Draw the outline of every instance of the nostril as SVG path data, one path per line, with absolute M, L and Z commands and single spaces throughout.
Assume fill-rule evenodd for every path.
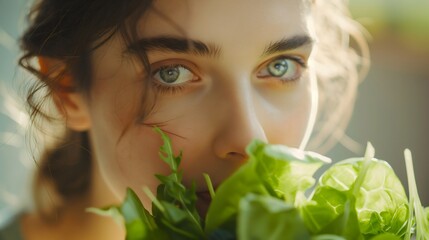
M 243 161 L 247 158 L 247 154 L 238 152 L 228 152 L 226 156 L 226 159 L 236 161 Z
M 230 152 L 226 155 L 235 156 L 244 156 L 244 154 L 243 153 L 235 152 Z

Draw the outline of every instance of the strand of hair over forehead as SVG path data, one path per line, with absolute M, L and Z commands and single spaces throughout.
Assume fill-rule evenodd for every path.
M 361 146 L 345 135 L 345 130 L 351 117 L 356 96 L 356 92 L 358 85 L 367 73 L 369 65 L 369 51 L 366 39 L 368 35 L 361 25 L 352 19 L 347 6 L 348 0 L 317 0 L 313 6 L 314 28 L 317 38 L 317 43 L 316 50 L 313 56 L 313 62 L 318 80 L 319 90 L 319 103 L 320 107 L 314 132 L 310 141 L 308 148 L 312 149 L 316 149 L 320 152 L 326 152 L 339 142 L 349 149 L 356 152 L 360 150 Z M 350 47 L 354 44 L 354 48 Z

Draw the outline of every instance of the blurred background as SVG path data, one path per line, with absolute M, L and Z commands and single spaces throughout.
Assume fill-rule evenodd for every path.
M 348 136 L 362 145 L 362 150 L 358 155 L 363 155 L 366 142 L 370 141 L 375 149 L 376 158 L 385 160 L 389 162 L 407 188 L 405 164 L 403 150 L 408 147 L 412 152 L 418 189 L 423 205 L 429 206 L 429 139 L 427 139 L 429 135 L 429 0 L 350 0 L 350 8 L 354 17 L 367 28 L 372 37 L 370 41 L 371 61 L 371 67 L 368 75 L 360 86 L 354 112 L 347 131 Z M 335 160 L 347 158 L 356 155 L 339 144 L 327 154 Z
M 28 7 L 28 0 L 0 0 L 0 226 L 23 207 L 28 205 L 31 201 L 30 187 L 31 175 L 31 170 L 35 165 L 29 153 L 25 134 L 28 121 L 22 104 L 24 100 L 20 97 L 18 92 L 24 77 L 17 67 L 19 48 L 17 42 L 19 35 L 23 30 L 25 26 L 25 14 Z
M 363 147 L 360 152 L 352 152 L 339 144 L 327 154 L 336 160 L 363 155 L 363 150 L 368 140 L 375 146 L 377 158 L 387 160 L 393 167 L 407 188 L 403 150 L 408 147 L 413 154 L 417 183 L 423 205 L 429 206 L 429 139 L 429 98 L 429 0 L 349 0 L 353 16 L 366 27 L 372 36 L 370 43 L 372 65 L 369 74 L 360 87 L 354 114 L 346 133 Z M 22 108 L 19 104 L 21 100 L 17 97 L 20 83 L 24 78 L 16 67 L 18 48 L 16 41 L 25 24 L 24 17 L 28 5 L 27 0 L 0 0 L 0 225 L 13 211 L 28 203 L 29 197 L 28 191 L 31 169 L 35 164 L 26 149 L 25 129 L 27 120 Z

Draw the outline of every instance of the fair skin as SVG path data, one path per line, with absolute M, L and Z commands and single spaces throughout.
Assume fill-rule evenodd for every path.
M 316 82 L 311 76 L 311 69 L 306 67 L 312 48 L 312 37 L 308 25 L 308 2 L 299 0 L 272 0 L 268 1 L 250 0 L 187 0 L 161 0 L 154 3 L 154 10 L 149 11 L 137 25 L 139 38 L 149 42 L 163 38 L 179 40 L 192 40 L 197 49 L 200 43 L 207 45 L 209 51 L 176 51 L 158 46 L 147 50 L 155 86 L 150 91 L 161 88 L 153 111 L 142 122 L 146 124 L 162 123 L 161 128 L 171 136 L 175 152 L 183 151 L 183 160 L 181 166 L 186 186 L 196 181 L 198 194 L 203 197 L 207 191 L 201 173 L 208 173 L 216 186 L 245 162 L 247 157 L 244 149 L 251 140 L 256 138 L 269 142 L 304 148 L 312 128 L 317 99 L 315 95 Z M 58 95 L 69 128 L 89 132 L 95 165 L 90 193 L 66 211 L 69 220 L 63 220 L 55 227 L 43 224 L 31 216 L 24 218 L 23 227 L 28 239 L 37 239 L 42 232 L 45 239 L 93 239 L 123 239 L 124 232 L 109 219 L 78 211 L 90 206 L 100 207 L 120 203 L 128 186 L 136 191 L 146 207 L 150 210 L 150 202 L 141 189 L 147 185 L 154 193 L 159 183 L 154 174 L 168 174 L 168 166 L 159 159 L 158 151 L 162 143 L 160 136 L 150 126 L 135 122 L 142 94 L 143 68 L 127 47 L 118 33 L 104 45 L 95 51 L 93 57 L 93 81 L 88 97 L 78 93 L 62 94 Z M 204 212 L 208 201 L 200 201 L 199 208 Z

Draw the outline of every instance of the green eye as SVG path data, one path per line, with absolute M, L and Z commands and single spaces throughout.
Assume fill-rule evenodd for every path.
M 257 78 L 269 79 L 273 79 L 282 82 L 286 82 L 296 80 L 300 78 L 302 73 L 302 68 L 306 66 L 301 59 L 289 57 L 281 57 L 273 60 L 264 65 L 264 66 L 257 74 Z
M 279 59 L 270 63 L 267 67 L 268 72 L 274 77 L 280 77 L 282 76 L 288 71 L 289 67 L 287 59 Z
M 161 69 L 159 72 L 160 78 L 166 83 L 172 83 L 176 82 L 179 76 L 180 76 L 180 72 L 179 67 L 166 67 L 168 68 Z
M 197 79 L 198 77 L 186 67 L 181 65 L 167 65 L 161 67 L 153 73 L 153 79 L 161 84 L 168 85 L 178 85 Z

